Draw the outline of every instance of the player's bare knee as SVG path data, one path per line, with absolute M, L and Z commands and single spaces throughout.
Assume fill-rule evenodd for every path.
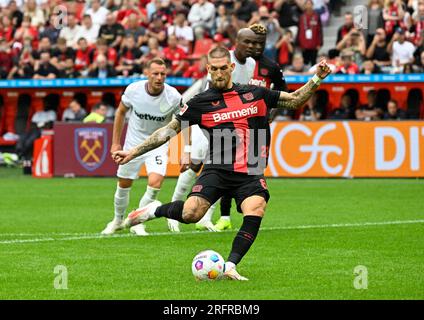
M 204 215 L 210 206 L 210 202 L 205 199 L 201 197 L 195 196 L 193 196 L 188 198 L 184 205 L 183 214 L 183 220 L 189 223 L 195 223 L 199 221 Z
M 265 214 L 265 207 L 261 207 L 263 206 L 259 207 L 258 207 L 252 210 L 253 211 L 249 214 L 251 215 L 260 216 L 258 217 L 263 217 Z
M 201 218 L 201 216 L 198 211 L 194 208 L 184 208 L 183 210 L 183 214 L 182 216 L 184 221 L 188 223 L 194 223 L 198 222 Z
M 248 215 L 252 215 L 262 217 L 265 215 L 266 205 L 267 204 L 264 198 L 255 196 L 254 198 L 250 199 L 246 202 L 242 203 L 242 212 Z
M 157 189 L 160 189 L 162 184 L 162 181 L 152 181 L 154 182 L 150 182 L 148 183 L 149 187 Z
M 164 177 L 160 175 L 154 174 L 156 175 L 150 175 L 148 178 L 148 183 L 149 187 L 157 189 L 160 189 L 164 179 Z
M 119 178 L 118 181 L 118 186 L 121 188 L 131 188 L 132 186 L 133 180 L 129 179 Z

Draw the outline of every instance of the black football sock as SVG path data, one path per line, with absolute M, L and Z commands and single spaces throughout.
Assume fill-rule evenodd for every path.
M 227 196 L 223 196 L 221 199 L 220 204 L 220 210 L 221 216 L 230 216 L 231 206 L 231 204 L 232 198 Z
M 177 201 L 171 202 L 160 206 L 156 209 L 155 214 L 156 217 L 164 217 L 176 220 L 183 223 L 188 223 L 183 220 L 182 215 L 183 213 L 184 201 L 179 200 Z
M 228 261 L 233 263 L 236 265 L 240 262 L 243 257 L 248 251 L 255 239 L 259 230 L 262 218 L 257 216 L 244 216 L 243 223 L 239 231 L 233 241 L 232 248 L 231 252 L 228 258 Z

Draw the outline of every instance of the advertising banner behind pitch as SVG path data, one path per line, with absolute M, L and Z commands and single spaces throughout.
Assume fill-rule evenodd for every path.
M 116 176 L 117 165 L 113 161 L 110 154 L 113 124 L 109 123 L 103 124 L 98 124 L 66 123 L 56 122 L 54 126 L 54 176 Z M 125 137 L 126 127 L 122 135 Z
M 297 122 L 277 122 L 271 124 L 272 138 L 268 167 L 266 171 L 266 176 L 283 177 L 424 177 L 424 121 L 376 122 L 359 122 L 354 121 L 338 122 Z M 109 153 L 112 134 L 112 124 L 78 124 L 56 123 L 54 130 L 54 176 L 68 175 L 83 176 L 115 176 L 117 167 L 113 162 Z M 179 162 L 181 152 L 181 141 L 180 136 L 171 140 L 167 176 L 179 176 Z M 143 177 L 146 173 L 143 166 L 140 173 Z
M 267 176 L 300 177 L 424 177 L 424 121 L 408 121 L 394 122 L 390 121 L 364 122 L 346 122 L 279 122 L 271 124 L 272 132 L 272 140 L 269 165 L 266 171 Z

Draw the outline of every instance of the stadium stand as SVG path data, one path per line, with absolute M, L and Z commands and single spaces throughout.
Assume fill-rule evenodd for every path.
M 365 82 L 358 78 L 351 78 L 338 86 L 344 88 L 335 93 L 333 88 L 323 87 L 325 98 L 319 100 L 323 111 L 322 119 L 326 119 L 332 109 L 339 107 L 342 94 L 350 94 L 354 108 L 365 103 L 368 90 L 378 90 L 378 100 L 385 106 L 390 98 L 395 99 L 410 118 L 423 118 L 422 77 L 403 83 L 401 73 L 419 73 L 423 71 L 424 33 L 424 0 L 361 0 L 357 1 L 313 0 L 245 0 L 241 1 L 205 0 L 152 1 L 148 0 L 94 0 L 78 1 L 48 0 L 6 0 L 0 2 L 0 79 L 0 87 L 9 90 L 0 92 L 2 102 L 0 128 L 0 145 L 12 145 L 33 114 L 43 108 L 43 98 L 56 93 L 56 111 L 59 119 L 73 98 L 78 97 L 88 114 L 96 103 L 103 102 L 115 109 L 123 88 L 130 82 L 142 76 L 142 63 L 151 57 L 168 55 L 172 60 L 177 51 L 167 49 L 169 35 L 176 35 L 179 47 L 186 53 L 186 69 L 197 66 L 200 58 L 214 45 L 220 44 L 232 49 L 237 31 L 252 22 L 264 23 L 270 30 L 269 41 L 273 45 L 264 52 L 281 64 L 284 71 L 292 69 L 293 56 L 302 56 L 306 62 L 300 75 L 313 74 L 315 63 L 324 56 L 329 60 L 336 73 L 367 75 L 375 71 L 389 76 L 399 74 L 398 82 L 390 80 L 388 85 L 379 85 L 377 81 Z M 381 28 L 386 34 L 386 53 L 390 60 L 382 65 L 379 57 L 366 58 L 367 52 Z M 80 80 L 86 78 L 85 86 L 59 85 L 64 82 L 48 82 L 54 79 Z M 105 89 L 101 81 L 99 86 L 91 85 L 89 75 L 112 80 Z M 292 90 L 305 78 L 287 78 Z M 46 82 L 18 82 L 42 77 Z M 176 87 L 183 91 L 193 82 L 188 82 Z M 100 69 L 98 63 L 106 56 L 106 65 Z M 113 121 L 113 111 L 109 111 L 107 121 Z M 129 80 L 114 83 L 112 78 Z M 366 90 L 358 83 L 366 83 Z M 367 27 L 360 24 L 368 20 Z M 135 41 L 126 40 L 132 36 Z

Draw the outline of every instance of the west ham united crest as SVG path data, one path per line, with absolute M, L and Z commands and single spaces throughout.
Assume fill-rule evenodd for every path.
M 107 150 L 107 130 L 103 128 L 79 128 L 75 130 L 74 143 L 75 156 L 79 162 L 85 169 L 89 171 L 93 171 L 100 167 L 104 162 Z

